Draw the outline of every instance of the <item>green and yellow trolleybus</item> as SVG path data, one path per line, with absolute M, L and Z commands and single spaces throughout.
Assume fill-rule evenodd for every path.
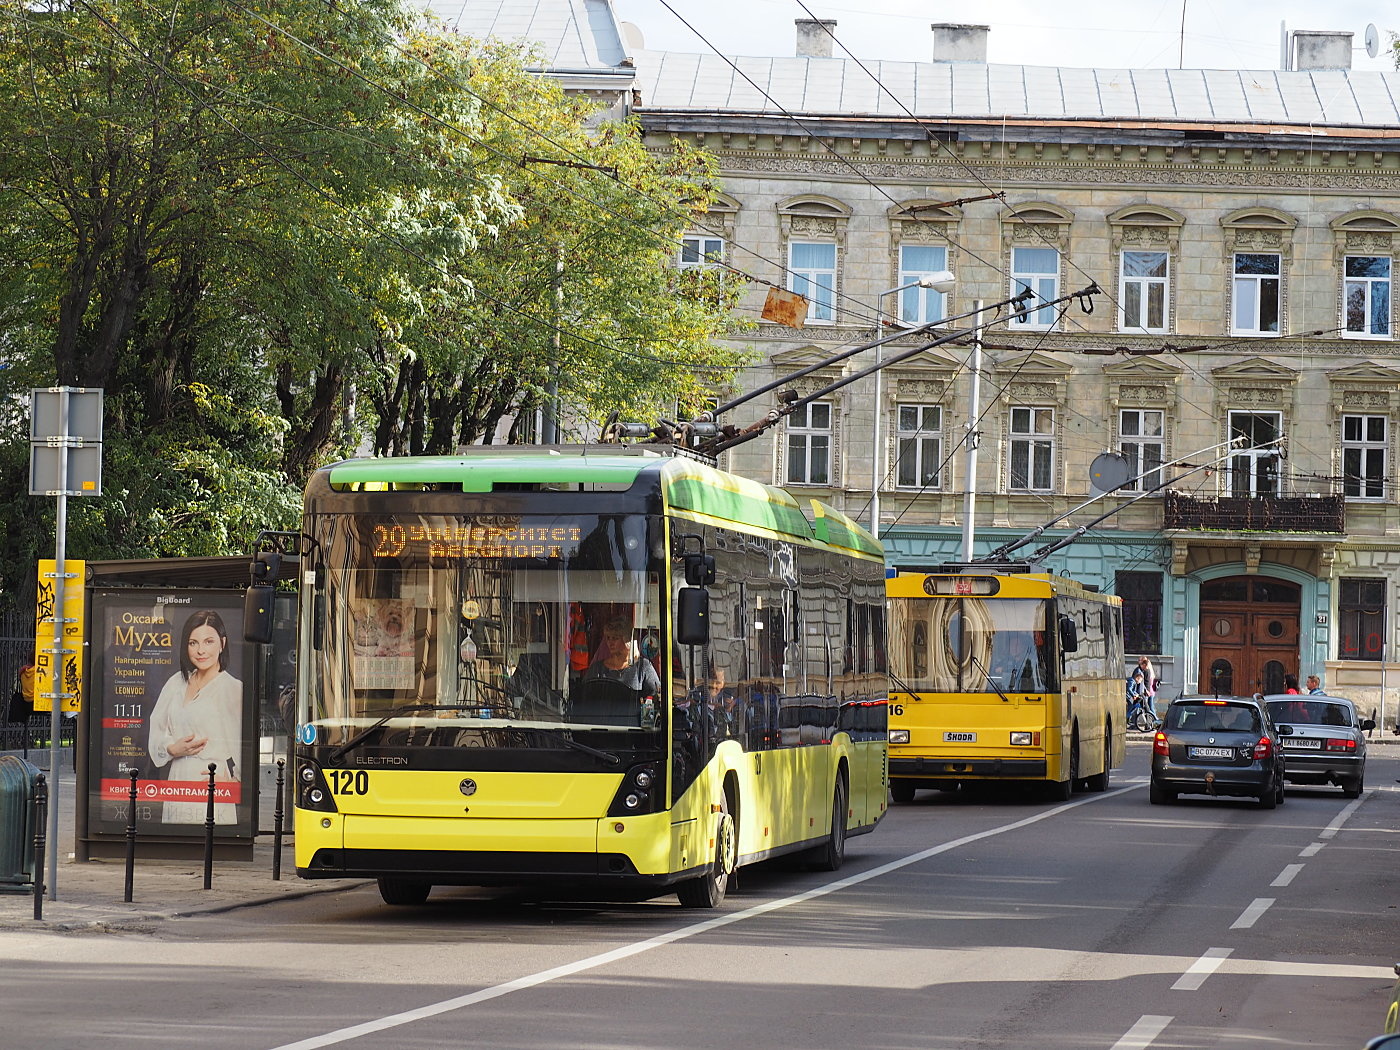
M 320 469 L 308 484 L 301 547 L 295 766 L 295 867 L 303 878 L 373 877 L 388 904 L 422 903 L 433 885 L 552 885 L 569 893 L 651 897 L 673 890 L 687 907 L 714 907 L 736 867 L 787 853 L 833 871 L 842 862 L 847 836 L 871 831 L 885 814 L 887 796 L 884 571 L 881 545 L 852 521 L 814 501 L 808 514 L 787 492 L 721 472 L 686 451 L 665 445 L 481 446 L 454 456 L 346 461 Z
M 1056 575 L 1026 571 L 1000 572 L 974 565 L 940 567 L 934 572 L 901 571 L 888 579 L 891 695 L 889 713 L 891 797 L 897 802 L 911 802 L 918 787 L 948 788 L 982 782 L 1008 782 L 1042 786 L 1054 798 L 1067 800 L 1074 789 L 1106 790 L 1112 769 L 1123 764 L 1126 736 L 1120 600 Z

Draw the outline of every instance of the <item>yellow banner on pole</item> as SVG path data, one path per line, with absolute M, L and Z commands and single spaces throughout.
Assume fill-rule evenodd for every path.
M 63 713 L 81 710 L 82 680 L 82 651 L 85 634 L 85 610 L 84 595 L 85 561 L 65 559 L 66 580 L 58 581 L 55 559 L 39 560 L 36 607 L 35 668 L 33 707 L 35 711 L 51 711 L 53 699 L 58 696 Z M 60 581 L 63 585 L 63 610 L 61 674 L 54 673 L 60 662 L 55 653 L 55 599 Z

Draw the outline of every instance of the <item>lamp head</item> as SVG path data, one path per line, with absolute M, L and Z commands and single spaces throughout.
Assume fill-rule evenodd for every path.
M 948 293 L 954 288 L 956 281 L 955 276 L 951 271 L 943 270 L 922 276 L 917 282 L 917 287 L 932 289 L 942 293 Z

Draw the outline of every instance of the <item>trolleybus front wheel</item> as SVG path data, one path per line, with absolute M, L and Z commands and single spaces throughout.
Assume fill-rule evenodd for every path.
M 711 870 L 704 875 L 678 883 L 676 890 L 678 898 L 683 907 L 710 909 L 717 907 L 723 900 L 730 877 L 736 866 L 737 856 L 737 828 L 731 815 L 729 799 L 726 794 L 722 797 L 721 808 L 715 830 L 715 850 Z
M 413 906 L 425 903 L 431 890 L 431 883 L 401 878 L 379 878 L 377 882 L 380 895 L 386 904 L 397 906 Z

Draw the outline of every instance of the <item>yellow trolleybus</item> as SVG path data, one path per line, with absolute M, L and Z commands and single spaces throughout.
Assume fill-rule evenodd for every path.
M 813 502 L 807 514 L 787 492 L 724 473 L 671 446 L 475 447 L 458 456 L 346 461 L 321 469 L 308 484 L 300 548 L 301 596 L 295 767 L 295 857 L 303 878 L 373 877 L 388 904 L 421 903 L 434 885 L 552 885 L 575 894 L 646 897 L 672 891 L 690 908 L 718 905 L 736 867 L 787 853 L 833 871 L 842 862 L 847 836 L 871 831 L 883 816 L 887 791 L 883 557 L 879 542 L 838 512 Z
M 1073 580 L 1045 573 L 1002 572 L 967 564 L 932 572 L 902 571 L 888 579 L 891 691 L 889 717 L 891 795 L 895 802 L 909 802 L 920 787 L 947 788 L 994 780 L 1043 786 L 1053 798 L 1067 799 L 1074 789 L 1106 790 L 1112 769 L 1123 763 L 1125 746 L 1125 706 L 1120 598 L 1091 591 Z

